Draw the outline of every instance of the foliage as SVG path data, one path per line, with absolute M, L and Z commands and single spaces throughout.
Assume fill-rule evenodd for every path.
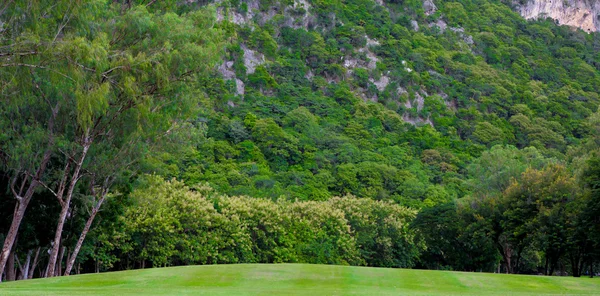
M 51 244 L 44 233 L 57 212 L 48 189 L 57 189 L 66 163 L 81 155 L 85 136 L 93 135 L 94 143 L 82 165 L 84 173 L 76 188 L 71 225 L 65 231 L 63 244 L 72 244 L 76 229 L 81 229 L 94 187 L 107 176 L 117 176 L 106 212 L 82 250 L 84 270 L 125 269 L 147 266 L 250 262 L 296 262 L 553 274 L 557 272 L 578 275 L 598 262 L 597 156 L 593 153 L 600 147 L 600 61 L 596 35 L 560 26 L 549 20 L 523 20 L 506 2 L 491 0 L 435 1 L 436 11 L 427 15 L 422 1 L 327 0 L 180 1 L 55 1 L 16 1 L 2 7 L 0 15 L 0 157 L 5 188 L 48 164 L 30 208 L 40 216 L 26 217 L 16 253 Z M 0 211 L 10 217 L 14 203 L 2 202 Z M 137 180 L 139 171 L 155 175 Z
M 223 263 L 274 263 L 289 262 L 397 267 L 412 267 L 420 250 L 414 239 L 414 233 L 408 226 L 414 216 L 414 211 L 390 203 L 352 197 L 334 198 L 327 201 L 276 201 L 246 197 L 232 197 L 216 195 L 210 191 L 203 193 L 192 190 L 179 181 L 163 181 L 159 176 L 147 176 L 131 194 L 131 205 L 120 218 L 123 227 L 106 239 L 105 244 L 119 243 L 115 250 L 119 260 L 137 262 L 143 267 L 147 261 L 152 266 Z

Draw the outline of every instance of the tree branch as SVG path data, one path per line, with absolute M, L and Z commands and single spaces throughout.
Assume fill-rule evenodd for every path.
M 22 201 L 22 197 L 18 194 L 15 188 L 15 184 L 17 179 L 17 176 L 15 176 L 11 182 L 11 183 L 10 187 L 13 194 L 16 199 L 20 202 Z
M 25 185 L 27 181 L 28 175 L 26 171 L 25 175 L 25 179 L 22 182 L 19 192 L 20 197 L 23 193 Z
M 70 21 L 71 16 L 67 11 L 63 17 L 63 21 L 60 26 L 51 44 L 54 44 L 62 31 L 69 21 Z M 72 10 L 73 5 L 73 1 L 71 1 L 71 2 L 68 9 L 69 11 Z
M 75 80 L 67 75 L 60 72 L 44 66 L 36 65 L 21 63 L 9 63 L 7 64 L 0 64 L 0 67 L 27 67 L 41 69 L 48 70 L 58 74 L 74 82 L 76 82 Z
M 0 9 L 0 15 L 3 15 L 6 9 L 11 5 L 14 0 L 9 0 L 11 1 L 8 1 L 4 7 L 3 7 L 1 11 Z
M 56 195 L 60 202 L 62 207 L 64 202 L 62 199 L 63 194 L 66 186 L 66 182 L 67 180 L 71 162 L 67 156 L 67 163 L 66 163 L 62 179 L 61 180 L 58 191 L 59 195 Z
M 20 52 L 14 53 L 10 52 L 4 53 L 0 53 L 0 57 L 9 56 L 21 56 L 34 55 L 39 53 L 36 51 L 30 51 L 28 52 Z
M 56 197 L 58 197 L 57 193 L 53 191 L 50 187 L 43 182 L 39 181 L 38 182 L 38 183 L 48 190 Z

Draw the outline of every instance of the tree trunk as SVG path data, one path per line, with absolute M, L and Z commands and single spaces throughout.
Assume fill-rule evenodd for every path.
M 16 238 L 20 224 L 24 216 L 27 207 L 36 189 L 39 185 L 38 181 L 42 176 L 50 159 L 55 141 L 53 130 L 54 126 L 54 122 L 59 110 L 59 106 L 57 103 L 56 107 L 52 108 L 52 114 L 49 120 L 47 129 L 49 132 L 48 147 L 44 153 L 40 165 L 32 178 L 24 195 L 20 196 L 16 195 L 16 191 L 12 191 L 18 201 L 8 234 L 5 237 L 4 243 L 0 257 L 0 282 L 2 278 L 2 273 L 4 270 Z M 23 186 L 26 183 L 22 183 Z M 20 195 L 23 192 L 19 192 Z
M 506 273 L 508 274 L 512 274 L 513 273 L 512 266 L 512 258 L 510 250 L 509 252 L 508 250 L 506 254 L 503 254 L 506 269 Z
M 46 265 L 46 267 L 42 277 L 45 278 L 48 276 L 48 265 Z
M 22 271 L 22 279 L 28 279 L 28 276 L 31 263 L 31 258 L 33 250 L 29 250 L 27 254 L 26 260 L 24 264 L 24 267 Z
M 34 272 L 36 267 L 37 267 L 40 250 L 41 249 L 39 246 L 34 257 L 33 263 L 31 267 L 27 276 L 27 279 L 32 279 L 33 277 Z
M 512 268 L 512 273 L 518 274 L 520 271 L 520 265 L 522 257 L 523 247 L 522 247 L 518 249 L 517 254 L 517 255 L 514 261 L 514 265 Z
M 15 259 L 14 254 L 11 252 L 9 259 L 7 263 L 6 270 L 6 281 L 15 281 L 16 279 Z
M 580 273 L 581 271 L 579 267 L 580 267 L 581 256 L 576 256 L 572 255 L 570 259 L 571 259 L 572 276 L 575 277 L 580 277 L 581 274 Z
M 55 271 L 54 272 L 54 276 L 58 276 L 61 274 L 62 268 L 62 263 L 66 248 L 65 246 L 62 246 L 59 257 L 58 258 Z
M 2 273 L 5 269 L 7 262 L 10 258 L 10 255 L 15 241 L 17 236 L 19 227 L 21 222 L 23 218 L 29 202 L 32 196 L 37 183 L 36 181 L 32 181 L 26 194 L 21 201 L 17 203 L 9 231 L 5 239 L 2 251 L 0 258 L 0 282 Z
M 15 261 L 17 264 L 18 269 L 15 269 L 15 280 L 19 280 L 23 278 L 22 277 L 23 266 L 22 266 L 18 257 L 15 253 L 14 255 Z
M 74 190 L 79 178 L 80 171 L 91 143 L 87 134 L 84 140 L 82 153 L 80 158 L 76 164 L 75 169 L 71 177 L 70 183 L 66 197 L 64 201 L 61 205 L 62 207 L 57 226 L 55 233 L 54 244 L 51 252 L 49 257 L 48 268 L 48 273 L 47 277 L 53 277 L 55 274 L 55 267 L 58 255 L 60 242 L 64 225 L 70 206 L 70 204 Z
M 16 254 L 14 255 L 19 269 L 19 272 L 17 276 L 17 280 L 20 280 L 27 279 L 27 276 L 31 259 L 31 256 L 32 250 L 29 250 L 26 257 L 26 261 L 22 265 L 17 255 Z
M 560 257 L 556 256 L 554 256 L 551 260 L 550 264 L 550 268 L 549 275 L 553 275 L 555 269 L 559 262 Z
M 66 276 L 70 275 L 72 268 L 87 234 L 94 220 L 96 215 L 105 199 L 107 193 L 103 193 L 101 199 L 97 203 L 92 210 L 91 214 L 86 223 L 73 252 L 69 261 L 67 264 L 64 275 Z

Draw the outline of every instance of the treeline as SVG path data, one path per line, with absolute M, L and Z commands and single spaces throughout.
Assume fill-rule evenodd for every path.
M 104 268 L 121 269 L 198 264 L 300 262 L 307 263 L 401 267 L 410 267 L 415 264 L 418 254 L 418 245 L 414 240 L 415 233 L 409 226 L 417 211 L 387 202 L 362 199 L 351 196 L 333 198 L 327 201 L 276 201 L 246 197 L 229 197 L 216 194 L 207 187 L 189 188 L 177 180 L 165 181 L 159 176 L 147 176 L 140 181 L 139 188 L 130 195 L 130 204 L 115 223 L 106 229 L 98 229 L 105 237 L 90 248 L 91 260 L 102 260 L 97 263 Z
M 84 270 L 91 271 L 92 265 L 101 270 L 111 270 L 192 264 L 293 262 L 435 269 L 467 271 L 581 276 L 594 274 L 600 262 L 600 227 L 598 223 L 600 206 L 600 157 L 596 155 L 582 158 L 568 165 L 544 156 L 535 148 L 518 149 L 511 146 L 495 146 L 468 166 L 472 194 L 459 200 L 423 207 L 419 211 L 400 206 L 392 202 L 349 196 L 332 198 L 325 201 L 297 201 L 223 196 L 206 184 L 189 187 L 176 180 L 164 181 L 160 176 L 147 176 L 139 180 L 126 202 L 115 197 L 111 209 L 121 209 L 117 219 L 105 220 L 94 232 L 93 239 L 85 249 Z
M 597 269 L 600 257 L 600 169 L 600 159 L 597 155 L 570 168 L 551 159 L 544 158 L 534 149 L 519 150 L 512 148 L 494 147 L 470 166 L 475 189 L 472 195 L 451 203 L 443 204 L 421 210 L 412 226 L 418 229 L 418 237 L 424 240 L 426 247 L 420 262 L 425 268 L 515 273 L 572 275 L 577 277 L 584 273 L 593 276 Z

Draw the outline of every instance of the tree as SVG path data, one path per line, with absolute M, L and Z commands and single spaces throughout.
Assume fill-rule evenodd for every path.
M 220 31 L 213 28 L 213 12 L 205 9 L 178 15 L 174 13 L 152 13 L 144 6 L 134 6 L 122 12 L 118 6 L 107 6 L 101 1 L 88 1 L 74 4 L 70 8 L 58 12 L 62 19 L 58 32 L 44 31 L 34 37 L 16 21 L 9 22 L 19 33 L 4 39 L 6 53 L 0 55 L 6 59 L 0 70 L 15 73 L 20 79 L 12 79 L 5 88 L 5 95 L 29 88 L 24 98 L 15 98 L 2 105 L 2 112 L 10 118 L 22 117 L 30 121 L 21 124 L 25 127 L 38 127 L 35 133 L 27 132 L 25 136 L 37 136 L 47 147 L 41 156 L 31 153 L 17 157 L 15 153 L 21 149 L 17 141 L 20 137 L 7 138 L 7 152 L 14 173 L 12 187 L 19 204 L 9 235 L 5 241 L 0 266 L 4 265 L 26 207 L 35 189 L 41 186 L 55 195 L 61 206 L 48 266 L 48 276 L 54 275 L 64 225 L 74 195 L 80 192 L 98 196 L 96 207 L 101 205 L 114 178 L 146 153 L 154 149 L 195 112 L 196 105 L 195 76 L 213 67 L 222 48 Z M 41 14 L 55 7 L 43 4 L 40 11 L 33 10 L 27 20 L 34 28 Z M 11 4 L 8 15 L 13 15 L 24 9 L 27 3 L 18 2 Z M 99 173 L 90 170 L 99 167 L 97 161 L 112 161 L 113 166 Z M 77 187 L 85 177 L 92 189 Z M 23 165 L 22 157 L 31 157 L 35 164 Z M 52 166 L 53 172 L 45 172 L 50 159 L 57 163 Z M 94 188 L 97 183 L 102 184 L 99 196 Z M 97 28 L 91 32 L 83 29 L 89 27 Z
M 477 214 L 469 205 L 469 200 L 442 204 L 421 210 L 410 226 L 418 230 L 418 237 L 423 240 L 426 248 L 421 255 L 421 261 L 427 269 L 447 269 L 467 271 L 492 271 L 497 261 L 497 252 L 492 241 L 488 236 L 490 223 Z
M 2 30 L 0 37 L 2 48 L 0 52 L 0 75 L 3 81 L 0 123 L 4 131 L 1 141 L 1 150 L 7 170 L 11 177 L 10 188 L 17 202 L 9 231 L 6 236 L 0 257 L 0 280 L 14 243 L 26 210 L 35 192 L 41 185 L 40 181 L 44 176 L 51 158 L 61 137 L 57 129 L 59 114 L 65 106 L 61 99 L 69 94 L 69 87 L 73 81 L 64 73 L 65 67 L 61 65 L 49 65 L 52 60 L 60 61 L 64 58 L 57 52 L 49 51 L 36 47 L 36 40 L 43 39 L 44 43 L 54 47 L 63 28 L 58 17 L 39 17 L 44 13 L 56 16 L 66 13 L 67 8 L 66 1 L 59 1 L 53 10 L 50 3 L 40 3 L 28 10 L 26 1 L 11 1 L 3 8 L 2 21 L 8 30 Z M 59 28 L 59 31 L 52 31 L 48 28 Z M 16 14 L 23 14 L 24 17 L 17 18 Z
M 497 195 L 505 191 L 511 183 L 513 178 L 518 178 L 528 167 L 539 168 L 549 161 L 534 147 L 530 147 L 520 150 L 513 146 L 505 146 L 497 145 L 486 151 L 468 167 L 469 174 L 472 178 L 472 186 L 475 196 L 490 196 Z
M 544 252 L 545 260 L 545 274 L 552 275 L 561 257 L 565 253 L 567 245 L 568 214 L 566 205 L 579 197 L 578 187 L 574 178 L 563 165 L 550 164 L 541 170 L 528 169 L 524 172 L 519 180 L 515 180 L 504 193 L 504 201 L 506 205 L 504 227 L 516 244 L 521 245 L 530 243 L 535 245 Z
M 473 193 L 473 206 L 479 215 L 490 221 L 489 234 L 502 257 L 507 273 L 517 273 L 520 261 L 523 252 L 528 243 L 525 239 L 527 233 L 523 232 L 515 234 L 509 229 L 514 221 L 509 220 L 505 214 L 510 205 L 504 197 L 504 192 L 513 184 L 514 180 L 520 180 L 521 174 L 529 168 L 540 168 L 549 161 L 539 153 L 536 148 L 530 147 L 520 150 L 513 146 L 502 146 L 498 145 L 485 152 L 468 167 L 469 173 L 472 177 L 471 182 Z
M 583 271 L 584 264 L 587 262 L 590 269 L 590 273 L 593 277 L 593 270 L 594 262 L 600 260 L 600 224 L 600 157 L 597 155 L 593 155 L 588 161 L 581 180 L 586 190 L 584 198 L 579 209 L 577 224 L 573 229 L 574 234 L 570 240 L 572 244 L 569 252 L 573 276 L 580 276 Z

